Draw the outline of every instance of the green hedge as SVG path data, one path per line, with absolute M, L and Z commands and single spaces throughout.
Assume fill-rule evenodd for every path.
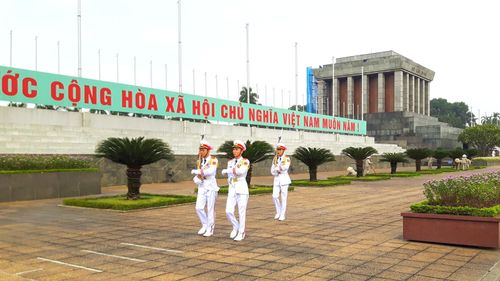
M 451 206 L 429 205 L 427 200 L 410 206 L 411 210 L 416 213 L 424 213 L 443 214 L 458 215 L 471 216 L 490 217 L 494 217 L 498 214 L 500 214 L 500 205 L 495 206 L 487 208 L 478 208 L 462 206 Z
M 330 177 L 327 179 L 332 180 L 342 180 L 361 181 L 367 181 L 365 182 L 374 181 L 387 180 L 391 178 L 390 176 L 374 175 L 369 175 L 361 177 L 351 176 L 342 176 Z
M 63 199 L 63 205 L 73 206 L 104 209 L 123 210 L 130 210 L 166 206 L 185 203 L 196 202 L 196 196 L 170 195 L 159 195 L 143 193 L 141 195 L 141 199 L 133 200 L 127 200 L 126 195 L 122 195 L 106 197 L 76 198 Z
M 493 162 L 500 161 L 500 157 L 476 157 L 472 159 L 475 160 L 480 160 L 488 162 Z
M 96 168 L 77 168 L 73 169 L 56 169 L 36 170 L 0 170 L 0 174 L 18 174 L 37 173 L 45 173 L 66 172 L 96 172 L 99 170 Z
M 414 172 L 398 172 L 394 174 L 386 173 L 382 173 L 372 174 L 372 176 L 389 177 L 413 177 L 420 176 L 421 174 Z
M 60 169 L 67 169 L 90 168 L 94 167 L 91 160 L 79 157 L 68 156 L 58 155 L 5 155 L 0 157 L 0 170 L 37 170 Z
M 336 179 L 334 180 L 320 180 L 316 181 L 302 180 L 293 180 L 291 184 L 291 186 L 300 186 L 319 187 L 324 187 L 340 185 L 346 185 L 351 183 L 351 180 L 345 179 Z

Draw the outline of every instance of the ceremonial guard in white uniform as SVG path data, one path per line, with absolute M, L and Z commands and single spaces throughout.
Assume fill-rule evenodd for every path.
M 202 140 L 200 143 L 199 152 L 199 158 L 197 161 L 197 168 L 190 172 L 196 176 L 192 179 L 197 185 L 198 189 L 196 205 L 196 212 L 201 222 L 202 226 L 198 232 L 198 234 L 207 237 L 212 236 L 214 232 L 215 220 L 215 204 L 219 189 L 215 178 L 218 161 L 216 157 L 209 154 L 213 147 L 206 141 Z
M 284 155 L 286 147 L 283 143 L 278 143 L 276 147 L 276 154 L 273 160 L 271 168 L 271 173 L 274 177 L 273 186 L 273 192 L 272 196 L 276 209 L 276 214 L 274 218 L 281 221 L 285 220 L 286 211 L 287 205 L 287 200 L 288 188 L 291 181 L 288 172 L 291 162 L 290 157 Z M 279 197 L 281 192 L 281 203 Z
M 234 228 L 230 234 L 230 238 L 236 241 L 242 241 L 245 237 L 246 209 L 249 197 L 249 192 L 246 177 L 250 164 L 249 160 L 242 157 L 242 153 L 246 150 L 246 146 L 244 142 L 236 139 L 233 143 L 233 154 L 234 158 L 228 161 L 227 169 L 222 170 L 222 174 L 227 174 L 228 178 L 229 187 L 226 208 L 226 214 L 228 219 Z M 234 213 L 236 204 L 238 206 L 239 222 L 236 218 Z

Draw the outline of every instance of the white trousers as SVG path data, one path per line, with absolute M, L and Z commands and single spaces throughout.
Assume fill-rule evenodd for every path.
M 199 188 L 198 191 L 195 209 L 198 216 L 202 225 L 206 226 L 210 230 L 213 232 L 215 223 L 215 204 L 218 192 L 216 191 L 211 191 L 204 188 Z M 206 211 L 204 210 L 206 206 Z
M 249 194 L 243 194 L 229 193 L 227 199 L 226 210 L 226 214 L 228 219 L 232 225 L 234 230 L 236 230 L 240 233 L 244 233 L 245 231 L 246 213 L 246 209 L 249 197 Z M 236 204 L 238 205 L 239 223 L 236 218 L 234 213 Z
M 289 185 L 275 185 L 277 184 L 273 185 L 273 192 L 272 196 L 275 206 L 276 210 L 276 214 L 280 216 L 285 216 L 287 205 L 287 201 L 288 189 Z M 279 196 L 281 192 L 281 201 L 280 203 Z

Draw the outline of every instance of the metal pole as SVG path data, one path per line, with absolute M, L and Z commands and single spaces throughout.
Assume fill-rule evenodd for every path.
M 267 89 L 267 85 L 265 85 L 265 100 L 266 106 L 269 106 L 269 103 Z
M 57 41 L 57 69 L 59 75 L 60 73 L 60 43 L 61 42 Z
M 195 69 L 193 69 L 192 73 L 193 71 L 193 95 L 195 95 L 196 88 L 195 85 Z
M 247 22 L 246 27 L 246 51 L 247 59 L 246 63 L 247 77 L 247 103 L 250 103 L 250 70 L 249 47 L 249 25 Z
M 101 51 L 102 50 L 98 49 L 98 77 L 100 81 L 101 79 Z
M 12 67 L 12 63 L 13 51 L 13 47 L 12 49 L 13 43 L 13 32 L 14 31 L 10 30 L 10 62 L 9 66 Z
M 284 93 L 282 88 L 281 91 L 281 107 L 284 108 Z
M 181 31 L 181 0 L 178 0 L 178 64 L 179 68 L 178 73 L 179 71 L 179 94 L 182 93 L 182 50 Z
M 215 75 L 215 86 L 216 98 L 218 98 L 218 77 L 219 76 Z
M 136 80 L 136 57 L 135 55 L 133 59 L 134 73 L 134 85 L 137 85 Z
M 239 80 L 237 80 L 237 101 L 239 101 L 240 96 L 240 92 L 241 88 L 240 90 Z
M 116 57 L 116 64 L 117 70 L 116 68 L 117 72 L 116 70 L 117 76 L 117 82 L 119 82 L 119 55 L 117 52 Z
M 364 120 L 364 66 L 362 66 L 361 69 L 361 120 Z
M 82 18 L 81 11 L 81 0 L 78 0 L 77 16 L 77 20 L 78 38 L 78 77 L 81 77 L 82 75 L 82 56 L 81 51 L 82 53 L 81 38 L 81 16 Z
M 35 36 L 35 71 L 37 71 L 37 48 L 38 36 Z
M 276 107 L 276 100 L 275 89 L 274 86 L 272 90 L 273 94 L 273 107 Z
M 226 82 L 227 86 L 226 84 L 227 88 L 227 97 L 226 97 L 229 101 L 229 79 L 230 78 L 226 77 Z
M 332 56 L 332 116 L 335 116 L 335 101 L 336 103 L 335 94 L 335 58 L 336 57 Z
M 167 64 L 165 64 L 165 91 L 168 87 L 168 78 L 167 74 L 168 74 Z
M 153 88 L 153 73 L 152 60 L 150 60 L 150 87 Z
M 205 85 L 205 95 L 206 97 L 208 92 L 207 87 L 207 73 L 206 71 L 204 75 L 205 81 L 204 79 Z
M 296 111 L 299 111 L 298 104 L 299 104 L 298 91 L 298 44 L 299 43 L 295 42 L 295 87 L 296 105 Z

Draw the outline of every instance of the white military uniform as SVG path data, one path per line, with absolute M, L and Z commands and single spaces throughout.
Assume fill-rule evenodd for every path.
M 213 235 L 215 223 L 215 205 L 219 189 L 215 178 L 218 161 L 216 157 L 207 154 L 207 157 L 199 160 L 199 169 L 192 170 L 192 173 L 196 175 L 192 180 L 197 184 L 198 188 L 197 199 L 195 209 L 203 228 L 199 230 L 198 234 L 209 237 Z M 206 206 L 206 212 L 204 211 Z
M 246 210 L 249 197 L 249 192 L 246 177 L 250 164 L 249 160 L 240 156 L 239 158 L 235 158 L 228 161 L 227 169 L 222 172 L 227 173 L 229 186 L 226 208 L 226 215 L 233 227 L 233 231 L 231 233 L 230 238 L 233 238 L 237 241 L 243 240 L 245 236 Z M 239 222 L 236 218 L 234 213 L 236 204 L 238 206 Z M 245 148 L 244 143 L 243 146 Z
M 286 209 L 287 205 L 287 197 L 289 184 L 292 182 L 288 174 L 288 170 L 291 164 L 291 160 L 288 156 L 282 155 L 283 156 L 273 159 L 273 163 L 271 167 L 271 173 L 274 177 L 273 186 L 273 192 L 272 197 L 275 205 L 276 211 L 275 219 L 279 219 L 281 221 L 285 220 Z M 281 192 L 281 201 L 280 203 L 279 196 Z

